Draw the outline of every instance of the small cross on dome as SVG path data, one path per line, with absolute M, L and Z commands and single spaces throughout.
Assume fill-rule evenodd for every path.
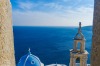
M 29 53 L 30 54 L 31 54 L 30 49 L 30 47 L 28 51 Z

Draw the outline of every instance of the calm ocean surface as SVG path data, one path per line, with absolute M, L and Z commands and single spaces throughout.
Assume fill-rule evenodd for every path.
M 67 64 L 68 66 L 70 59 L 70 57 L 69 50 L 73 48 L 73 38 L 77 32 L 78 29 L 73 27 L 22 27 L 14 26 L 14 37 L 15 47 L 16 63 L 18 63 L 19 59 L 24 55 L 28 53 L 28 48 L 31 48 L 32 55 L 33 54 L 39 57 L 41 61 L 42 62 L 47 65 L 47 64 L 58 63 L 63 64 Z M 86 49 L 90 54 L 91 52 L 91 48 L 92 38 L 92 27 L 84 27 L 83 26 L 82 31 L 86 39 Z M 90 55 L 89 53 L 88 57 L 88 63 L 90 63 Z M 79 49 L 79 44 L 78 47 Z

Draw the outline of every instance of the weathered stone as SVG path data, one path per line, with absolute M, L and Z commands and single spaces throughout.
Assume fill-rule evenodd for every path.
M 100 0 L 94 0 L 95 4 L 94 2 L 94 13 L 93 26 L 93 33 L 92 46 L 91 60 L 91 66 L 99 66 L 100 64 Z
M 13 42 L 14 44 L 13 39 L 12 24 L 12 13 L 11 9 L 12 11 L 11 7 L 10 0 L 0 0 L 0 66 L 15 66 L 14 50 L 14 46 Z
M 87 66 L 87 63 L 88 53 L 85 49 L 85 38 L 81 31 L 81 22 L 79 25 L 79 29 L 77 34 L 76 35 L 74 39 L 74 49 L 70 50 L 70 66 Z M 78 58 L 80 62 L 79 65 L 76 65 L 76 62 Z M 80 49 L 77 49 L 77 45 L 79 42 L 81 46 L 80 45 Z M 80 36 L 81 37 L 78 36 L 79 34 Z

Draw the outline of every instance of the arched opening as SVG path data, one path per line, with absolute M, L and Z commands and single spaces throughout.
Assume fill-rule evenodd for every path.
M 79 43 L 78 41 L 77 45 L 77 49 L 81 50 L 81 46 L 82 46 L 80 41 Z
M 80 57 L 77 57 L 76 59 L 76 63 L 80 63 Z
M 76 60 L 76 66 L 80 66 L 80 57 L 77 57 Z

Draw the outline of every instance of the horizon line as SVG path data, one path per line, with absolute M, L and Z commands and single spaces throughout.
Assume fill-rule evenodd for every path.
M 25 27 L 23 26 L 28 27 L 79 27 L 77 26 L 31 26 L 19 25 L 12 25 L 14 26 Z M 94 25 L 92 25 L 88 25 L 84 26 L 81 27 L 92 26 Z

